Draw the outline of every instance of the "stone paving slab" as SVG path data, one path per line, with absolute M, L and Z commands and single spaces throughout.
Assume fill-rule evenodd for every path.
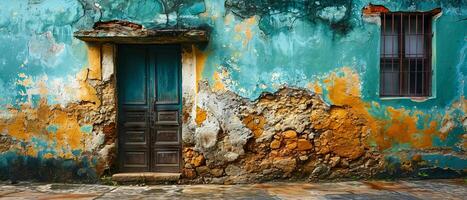
M 251 200 L 274 199 L 329 199 L 333 200 L 348 199 L 362 200 L 373 199 L 381 200 L 390 199 L 412 200 L 427 199 L 440 199 L 447 200 L 452 199 L 467 200 L 467 184 L 466 180 L 460 179 L 453 179 L 449 180 L 398 181 L 391 182 L 389 181 L 356 181 L 329 183 L 271 183 L 240 185 L 163 185 L 141 186 L 115 186 L 84 184 L 66 184 L 54 183 L 50 184 L 40 183 L 31 183 L 23 182 L 19 184 L 12 185 L 5 183 L 0 183 L 0 199 L 74 199 L 82 200 L 101 199 L 185 199 L 193 200 L 216 199 L 226 199 L 230 200 L 241 199 Z

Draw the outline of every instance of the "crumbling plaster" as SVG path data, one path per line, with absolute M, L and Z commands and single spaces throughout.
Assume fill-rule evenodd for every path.
M 113 45 L 89 44 L 88 49 L 90 65 L 78 73 L 73 81 L 77 81 L 75 88 L 67 85 L 59 89 L 66 93 L 74 94 L 77 101 L 72 103 L 51 105 L 47 98 L 48 88 L 41 82 L 37 83 L 25 81 L 19 83 L 26 87 L 33 87 L 25 84 L 38 84 L 40 91 L 39 95 L 40 101 L 36 104 L 23 104 L 19 107 L 8 107 L 7 111 L 11 114 L 7 118 L 3 118 L 0 122 L 0 128 L 5 136 L 12 139 L 12 143 L 6 152 L 14 153 L 19 157 L 13 158 L 3 157 L 3 162 L 18 162 L 18 166 L 8 166 L 12 168 L 16 167 L 19 169 L 27 167 L 34 162 L 22 162 L 17 159 L 30 160 L 34 158 L 41 162 L 64 171 L 71 170 L 63 175 L 72 179 L 87 181 L 92 180 L 99 176 L 113 164 L 115 141 L 116 137 L 115 132 L 116 101 L 115 96 L 115 79 L 113 75 L 114 67 L 114 49 Z M 11 176 L 2 178 L 21 179 L 31 177 L 39 177 L 45 180 L 62 180 L 63 177 L 56 176 L 53 171 L 45 172 L 42 169 L 38 171 L 17 171 L 13 169 L 5 175 Z M 70 160 L 69 164 L 62 163 L 61 159 Z M 21 77 L 27 80 L 27 76 Z

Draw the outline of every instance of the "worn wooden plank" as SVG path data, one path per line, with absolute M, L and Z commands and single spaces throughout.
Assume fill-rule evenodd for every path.
M 208 31 L 202 29 L 188 28 L 153 29 L 147 29 L 142 26 L 141 25 L 125 21 L 111 21 L 107 22 L 99 22 L 94 25 L 93 29 L 89 30 L 81 30 L 74 33 L 74 36 L 79 39 L 88 42 L 104 42 L 123 43 L 138 44 L 142 43 L 147 44 L 161 44 L 182 43 L 205 42 L 209 41 L 209 36 Z

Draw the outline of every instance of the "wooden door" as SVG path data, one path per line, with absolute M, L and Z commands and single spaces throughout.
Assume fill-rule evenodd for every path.
M 118 106 L 119 156 L 120 172 L 179 172 L 181 160 L 181 120 L 180 116 L 181 108 L 181 59 L 179 46 L 145 45 L 120 45 L 118 49 L 117 82 Z

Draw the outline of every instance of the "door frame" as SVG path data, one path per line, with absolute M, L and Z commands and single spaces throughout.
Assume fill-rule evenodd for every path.
M 179 78 L 178 85 L 178 92 L 179 110 L 178 119 L 179 123 L 178 138 L 179 143 L 177 147 L 179 148 L 178 155 L 179 166 L 177 171 L 181 172 L 183 168 L 183 133 L 182 129 L 184 123 L 183 120 L 183 114 L 184 84 L 183 76 L 184 71 L 183 52 L 184 47 L 180 44 L 145 44 L 123 43 L 116 43 L 118 44 L 113 44 L 114 48 L 113 58 L 114 66 L 116 110 L 116 131 L 117 137 L 116 146 L 117 171 L 122 172 L 123 161 L 122 154 L 123 149 L 121 146 L 121 133 L 122 127 L 120 127 L 119 118 L 120 111 L 118 83 L 119 80 L 118 75 L 119 56 L 118 52 L 121 46 L 130 45 L 139 46 L 142 48 L 158 47 L 176 49 L 177 56 L 178 78 Z M 150 88 L 151 81 L 156 81 L 157 77 L 153 76 L 154 80 L 148 77 L 146 89 L 149 95 L 148 100 L 150 104 L 149 108 L 152 115 L 147 122 L 149 125 L 149 155 L 149 172 L 156 172 L 155 159 L 153 156 L 156 149 L 154 137 L 156 133 L 155 113 L 155 102 L 154 97 L 157 91 L 157 87 Z M 148 49 L 145 59 L 146 65 L 155 65 L 155 63 L 151 63 L 148 57 L 149 51 Z M 147 71 L 151 72 L 151 66 L 147 66 Z M 153 72 L 156 73 L 154 68 Z

